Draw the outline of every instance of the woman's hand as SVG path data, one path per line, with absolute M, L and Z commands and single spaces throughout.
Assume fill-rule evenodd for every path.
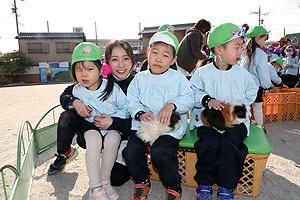
M 175 109 L 175 107 L 173 103 L 168 103 L 170 104 L 165 105 L 160 111 L 158 114 L 158 120 L 162 125 L 166 125 L 169 124 L 170 119 L 174 109 Z
M 95 115 L 94 118 L 94 125 L 100 129 L 105 130 L 109 128 L 113 122 L 113 120 L 110 116 L 106 115 L 103 115 L 99 116 Z
M 75 109 L 78 115 L 79 115 L 84 118 L 87 117 L 91 117 L 90 111 L 91 113 L 92 109 L 93 108 L 91 108 L 88 106 L 87 106 L 81 101 L 77 99 L 73 101 L 72 105 Z
M 221 111 L 224 107 L 224 105 L 225 101 L 220 101 L 213 99 L 211 99 L 208 103 L 208 107 L 209 109 L 214 108 L 216 110 L 217 110 Z

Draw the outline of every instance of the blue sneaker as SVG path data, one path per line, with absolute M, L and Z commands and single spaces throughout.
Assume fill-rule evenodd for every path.
M 234 193 L 232 189 L 227 189 L 223 187 L 220 187 L 217 193 L 218 196 L 218 200 L 230 200 L 234 199 Z
M 196 200 L 212 200 L 212 195 L 213 189 L 212 191 L 212 186 L 205 185 L 201 185 L 201 183 L 196 190 L 197 192 L 197 196 Z

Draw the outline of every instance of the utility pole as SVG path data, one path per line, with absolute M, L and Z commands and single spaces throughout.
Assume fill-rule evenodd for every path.
M 49 34 L 49 22 L 47 20 L 47 30 Z
M 265 15 L 264 16 L 269 14 L 269 12 L 267 13 L 261 13 L 261 8 L 259 4 L 259 11 L 257 12 L 252 12 L 249 14 L 257 14 L 258 16 L 258 18 L 259 26 L 263 24 L 264 20 L 265 19 L 261 19 L 261 15 Z
M 15 13 L 16 23 L 17 30 L 17 34 L 19 37 L 19 32 L 18 19 L 17 8 L 16 4 L 16 0 L 14 0 L 13 9 L 12 7 L 12 12 Z

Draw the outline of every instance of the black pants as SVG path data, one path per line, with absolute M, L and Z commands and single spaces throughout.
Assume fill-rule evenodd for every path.
M 247 130 L 245 124 L 241 124 L 230 128 L 227 128 L 225 133 L 221 134 L 214 129 L 210 127 L 206 126 L 202 126 L 198 128 L 197 134 L 200 139 L 196 142 L 194 146 L 196 150 L 198 160 L 196 164 L 196 168 L 197 172 L 194 178 L 198 184 L 209 185 L 213 185 L 216 183 L 220 186 L 229 189 L 233 189 L 237 187 L 238 182 L 242 175 L 245 158 L 247 156 L 248 150 L 246 146 L 243 142 L 247 134 Z
M 58 121 L 57 132 L 57 150 L 58 154 L 62 154 L 67 152 L 70 148 L 72 143 L 72 141 L 75 135 L 75 133 L 80 134 L 81 132 L 82 126 L 82 122 L 83 118 L 78 115 L 75 110 L 69 110 L 61 113 L 61 114 Z
M 178 171 L 178 164 L 177 151 L 179 147 L 179 141 L 171 136 L 165 135 L 159 137 L 154 143 L 151 148 L 150 153 L 152 162 L 157 169 L 162 180 L 163 185 L 167 188 L 171 188 L 177 191 L 182 190 L 180 185 L 181 181 L 181 177 Z M 149 178 L 150 172 L 147 163 L 147 155 L 149 152 L 148 148 L 145 146 L 144 142 L 139 139 L 134 132 L 130 137 L 128 141 L 127 147 L 123 151 L 123 157 L 125 158 L 125 162 L 128 167 L 129 172 L 136 184 L 142 183 Z
M 61 154 L 65 153 L 70 149 L 72 142 L 74 135 L 75 137 L 75 133 L 78 135 L 77 140 L 78 145 L 83 148 L 86 149 L 85 142 L 83 135 L 84 133 L 83 127 L 84 119 L 78 115 L 76 111 L 74 110 L 69 110 L 61 113 L 58 123 L 57 130 L 57 153 Z M 120 186 L 122 185 L 129 180 L 130 176 L 127 167 L 117 162 L 115 162 L 111 172 L 111 184 L 114 186 Z

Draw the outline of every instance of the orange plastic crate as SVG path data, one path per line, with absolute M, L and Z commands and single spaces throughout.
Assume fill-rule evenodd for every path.
M 298 100 L 300 93 L 294 92 L 287 92 L 283 93 L 269 93 L 268 97 L 263 97 L 264 102 L 263 103 L 263 109 L 264 123 L 272 123 L 280 121 L 290 121 L 295 120 L 296 116 L 300 114 L 297 113 L 296 107 L 296 103 Z

